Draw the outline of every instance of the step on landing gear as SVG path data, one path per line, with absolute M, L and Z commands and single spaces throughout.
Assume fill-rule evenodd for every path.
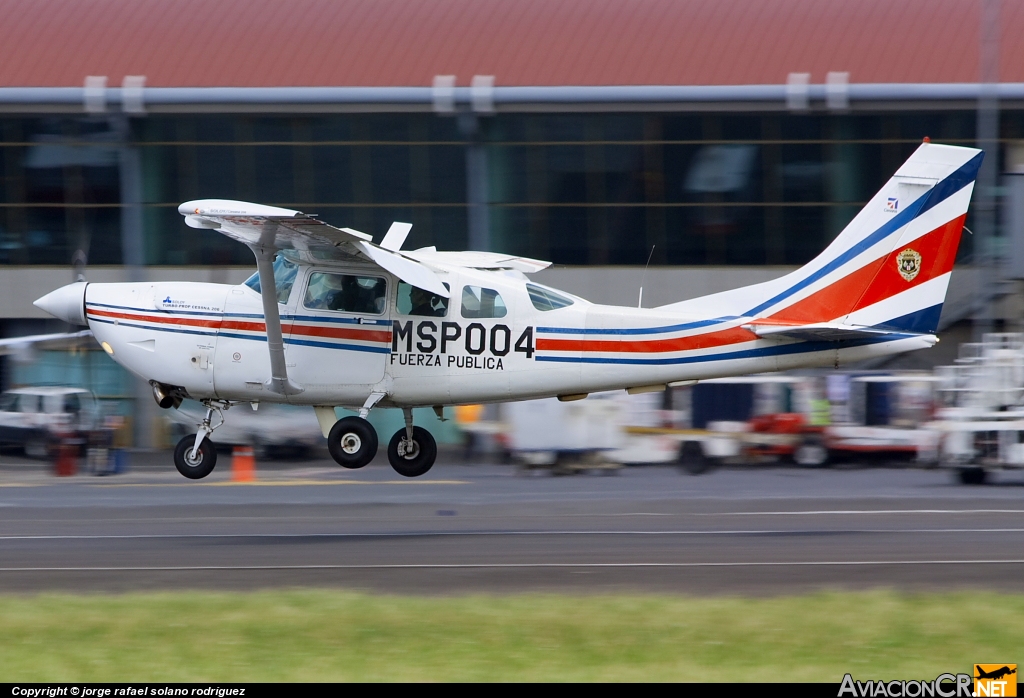
M 328 449 L 333 459 L 341 466 L 350 469 L 362 468 L 370 462 L 376 454 L 378 449 L 378 436 L 372 425 L 362 417 L 350 416 L 337 421 L 330 430 L 328 437 Z
M 388 460 L 396 472 L 405 477 L 418 477 L 429 471 L 436 459 L 437 451 L 436 442 L 430 433 L 421 427 L 412 425 L 412 410 L 405 407 L 404 412 L 406 426 L 394 434 L 389 443 L 388 450 Z
M 207 409 L 206 416 L 200 424 L 196 435 L 187 435 L 179 441 L 174 451 L 174 463 L 180 474 L 190 479 L 202 479 L 209 475 L 216 466 L 217 456 L 213 443 L 208 438 L 213 431 L 224 423 L 222 407 L 211 401 L 202 401 Z M 212 416 L 215 410 L 220 420 L 215 424 L 212 423 Z

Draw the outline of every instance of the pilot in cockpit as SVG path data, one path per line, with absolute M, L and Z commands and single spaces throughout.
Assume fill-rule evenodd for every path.
M 447 299 L 415 286 L 411 288 L 410 294 L 411 308 L 408 314 L 415 316 L 444 317 L 447 310 Z

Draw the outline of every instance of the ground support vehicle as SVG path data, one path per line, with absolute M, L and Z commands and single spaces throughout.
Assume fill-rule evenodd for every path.
M 825 375 L 769 375 L 704 381 L 690 391 L 692 429 L 654 429 L 630 426 L 630 434 L 675 438 L 680 466 L 690 473 L 700 473 L 717 464 L 753 464 L 787 461 L 806 467 L 820 467 L 834 461 L 867 456 L 889 460 L 915 459 L 934 464 L 936 436 L 917 427 L 933 415 L 935 378 L 929 374 L 909 373 L 893 375 L 832 373 Z
M 761 419 L 759 423 L 727 421 L 709 423 L 707 429 L 683 429 L 640 427 L 628 427 L 627 432 L 631 434 L 672 439 L 675 443 L 674 456 L 681 469 L 691 474 L 700 474 L 716 466 L 725 465 L 755 465 L 790 460 L 800 465 L 812 467 L 826 465 L 829 455 L 823 440 L 823 429 L 807 425 L 800 419 L 802 415 L 776 414 L 772 423 Z
M 0 443 L 21 446 L 29 457 L 47 458 L 54 443 L 70 440 L 80 444 L 86 443 L 90 433 L 99 427 L 99 412 L 96 400 L 91 391 L 83 388 L 60 386 L 37 386 L 12 389 L 0 395 Z
M 939 367 L 935 371 L 940 382 L 938 392 L 942 407 L 937 411 L 935 420 L 925 426 L 935 437 L 937 443 L 935 457 L 939 466 L 953 470 L 963 484 L 982 484 L 990 471 L 1024 468 L 1024 333 L 994 333 L 984 335 L 982 343 L 962 344 L 956 365 Z
M 512 458 L 524 471 L 546 469 L 558 475 L 588 471 L 613 471 L 621 465 L 610 455 L 624 445 L 621 404 L 609 395 L 603 394 L 586 399 L 567 402 L 551 399 L 502 404 L 503 421 L 507 424 L 507 447 Z

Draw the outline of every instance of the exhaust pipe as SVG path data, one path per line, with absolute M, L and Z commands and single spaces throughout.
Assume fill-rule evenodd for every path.
M 178 408 L 182 402 L 183 398 L 181 389 L 154 381 L 150 381 L 154 399 L 159 407 L 163 409 Z

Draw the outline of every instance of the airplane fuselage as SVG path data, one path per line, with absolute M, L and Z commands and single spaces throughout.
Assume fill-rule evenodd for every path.
M 288 375 L 303 391 L 287 397 L 270 391 L 267 380 L 270 371 L 261 295 L 249 285 L 186 283 L 89 284 L 86 289 L 86 316 L 91 330 L 116 361 L 143 378 L 184 389 L 192 398 L 358 407 L 373 393 L 382 393 L 381 406 L 429 406 L 581 395 L 604 390 L 656 388 L 675 382 L 805 367 L 832 366 L 928 346 L 934 340 L 902 336 L 840 342 L 812 342 L 761 338 L 742 326 L 752 318 L 720 318 L 660 310 L 600 305 L 535 285 L 520 273 L 451 268 L 438 270 L 438 277 L 452 289 L 448 306 L 427 316 L 402 308 L 398 279 L 370 265 L 299 265 L 286 300 L 280 306 Z M 383 280 L 385 291 L 373 313 L 329 310 L 310 302 L 313 286 L 328 273 Z

